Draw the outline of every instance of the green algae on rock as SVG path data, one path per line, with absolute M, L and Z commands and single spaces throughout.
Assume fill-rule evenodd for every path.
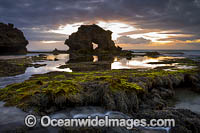
M 117 70 L 85 72 L 76 73 L 58 72 L 52 72 L 45 74 L 35 75 L 28 80 L 21 83 L 13 84 L 1 89 L 0 92 L 0 100 L 6 102 L 6 106 L 16 106 L 26 111 L 31 109 L 40 114 L 43 113 L 50 113 L 63 108 L 78 106 L 86 106 L 84 105 L 93 106 L 101 106 L 107 109 L 115 110 L 120 111 L 126 113 L 134 112 L 138 110 L 141 105 L 146 104 L 145 100 L 149 102 L 149 105 L 153 105 L 152 108 L 157 107 L 161 108 L 165 106 L 165 103 L 161 102 L 164 98 L 169 97 L 173 95 L 171 88 L 187 83 L 191 85 L 191 83 L 195 85 L 198 75 L 195 75 L 199 72 L 197 69 L 193 69 L 189 70 L 182 69 L 180 70 L 172 71 L 168 71 L 160 70 L 162 71 L 151 70 L 143 72 L 134 70 Z M 153 95 L 150 93 L 156 92 L 155 96 L 156 95 L 160 95 L 160 102 L 145 98 L 145 95 Z M 167 91 L 159 91 L 163 87 Z M 151 92 L 153 88 L 154 92 Z M 188 78 L 186 82 L 186 77 Z

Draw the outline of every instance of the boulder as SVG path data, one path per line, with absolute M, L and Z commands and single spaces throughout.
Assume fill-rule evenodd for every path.
M 0 23 L 0 55 L 9 54 L 26 54 L 27 52 L 26 45 L 27 47 L 28 42 L 24 36 L 23 32 L 16 28 L 15 29 L 13 24 L 6 24 Z
M 114 42 L 111 38 L 112 32 L 108 30 L 107 31 L 97 25 L 93 24 L 94 25 L 83 25 L 79 27 L 77 32 L 74 33 L 69 36 L 69 40 L 68 38 L 65 42 L 69 47 L 69 51 L 72 52 L 77 52 L 81 51 L 81 53 L 88 53 L 97 52 L 101 52 L 110 51 L 108 52 L 115 51 L 121 51 L 121 49 L 120 47 L 116 47 Z M 93 49 L 93 43 L 98 44 L 98 47 L 95 49 Z

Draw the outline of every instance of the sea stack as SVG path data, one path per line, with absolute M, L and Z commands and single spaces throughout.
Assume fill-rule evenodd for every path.
M 0 23 L 0 55 L 4 55 L 13 54 L 13 55 L 18 54 L 25 54 L 27 53 L 27 49 L 26 47 L 28 44 L 28 42 L 24 36 L 23 32 L 16 28 L 15 28 L 13 24 L 6 24 Z
M 94 25 L 83 25 L 79 27 L 77 32 L 74 33 L 69 36 L 69 40 L 68 38 L 65 42 L 69 47 L 69 51 L 72 52 L 84 51 L 89 52 L 93 52 L 110 51 L 108 52 L 117 51 L 121 51 L 121 49 L 120 47 L 116 47 L 114 42 L 111 38 L 112 32 L 108 30 L 105 30 L 97 25 L 93 24 Z M 93 43 L 97 44 L 99 46 L 95 49 L 93 49 Z

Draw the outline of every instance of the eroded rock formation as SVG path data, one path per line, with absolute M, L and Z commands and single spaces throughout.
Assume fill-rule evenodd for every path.
M 69 47 L 69 51 L 72 52 L 76 52 L 80 51 L 84 52 L 105 51 L 121 51 L 121 49 L 120 47 L 116 47 L 114 42 L 111 38 L 112 32 L 108 30 L 107 31 L 98 26 L 94 24 L 92 25 L 83 25 L 80 27 L 79 28 L 77 32 L 69 36 L 69 40 L 68 38 L 65 42 Z M 94 51 L 93 47 L 93 43 L 98 44 L 98 46 Z
M 16 28 L 15 29 L 13 24 L 7 24 L 9 25 L 1 23 L 0 24 L 0 52 L 1 56 L 3 54 L 26 54 L 27 52 L 26 45 L 27 47 L 28 42 L 24 36 L 23 32 Z

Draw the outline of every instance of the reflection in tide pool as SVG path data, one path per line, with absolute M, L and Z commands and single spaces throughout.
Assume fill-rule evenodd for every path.
M 38 53 L 34 53 L 34 54 L 20 55 L 1 55 L 0 58 L 2 60 L 9 59 L 13 59 L 24 58 L 28 56 L 38 56 L 39 54 Z
M 58 67 L 65 64 L 69 59 L 69 54 L 61 54 L 57 55 L 48 55 L 47 57 L 48 61 L 38 62 L 34 63 L 37 64 L 46 64 L 46 66 L 43 66 L 38 68 L 32 67 L 28 67 L 25 72 L 25 73 L 20 75 L 7 77 L 1 77 L 0 80 L 0 88 L 2 88 L 10 84 L 22 82 L 25 80 L 29 79 L 32 75 L 37 74 L 42 74 L 47 73 L 53 71 L 58 71 L 71 72 L 73 71 L 69 68 L 62 69 L 56 68 Z M 57 59 L 59 60 L 54 60 Z
M 171 64 L 147 64 L 153 62 L 158 62 L 171 59 L 184 58 L 182 57 L 163 57 L 165 56 L 158 57 L 152 58 L 154 57 L 141 56 L 137 56 L 139 57 L 135 57 L 130 60 L 128 60 L 125 58 L 117 59 L 119 58 L 115 57 L 114 61 L 111 65 L 111 69 L 133 69 L 144 68 L 148 68 L 153 69 L 157 67 L 169 66 L 173 66 L 177 65 L 175 63 Z
M 47 56 L 47 60 L 48 60 L 50 61 L 38 62 L 34 63 L 37 64 L 47 64 L 46 66 L 37 68 L 33 69 L 35 68 L 31 68 L 28 73 L 39 74 L 41 74 L 53 71 L 61 71 L 68 72 L 72 72 L 72 70 L 70 68 L 62 69 L 57 68 L 62 65 L 65 65 L 65 61 L 66 63 L 69 59 L 69 54 L 60 54 L 58 55 L 49 55 Z
M 66 68 L 62 69 L 58 68 L 58 67 L 66 64 L 70 59 L 69 54 L 62 54 L 56 55 L 48 54 L 47 56 L 47 60 L 36 62 L 34 63 L 37 64 L 46 64 L 46 66 L 43 66 L 38 68 L 32 67 L 28 67 L 25 72 L 25 73 L 20 75 L 8 77 L 1 77 L 0 80 L 0 88 L 2 88 L 10 84 L 22 82 L 25 80 L 26 80 L 35 74 L 42 74 L 54 71 L 72 72 L 73 71 L 69 68 Z M 113 57 L 109 57 L 103 60 L 101 58 L 101 61 L 108 60 L 108 58 L 111 65 L 111 69 L 153 69 L 157 67 L 172 66 L 176 66 L 176 68 L 181 69 L 190 69 L 194 67 L 195 66 L 189 66 L 179 65 L 178 63 L 166 64 L 148 64 L 150 63 L 154 63 L 166 60 L 185 58 L 183 57 L 177 57 L 163 56 L 152 58 L 154 57 L 140 56 L 135 56 L 137 57 L 134 57 L 130 60 L 123 58 L 115 57 L 113 61 L 113 59 Z M 0 58 L 8 59 L 15 58 L 14 56 L 3 56 Z M 99 60 L 98 56 L 93 56 L 93 62 L 98 62 Z M 23 56 L 17 56 L 17 58 L 20 58 L 25 57 Z M 37 55 L 31 55 L 29 54 L 25 56 L 35 56 Z M 112 60 L 112 62 L 111 63 L 110 60 Z M 80 64 L 80 68 L 81 70 L 81 66 Z
M 98 60 L 98 56 L 93 56 L 93 62 L 97 62 Z

